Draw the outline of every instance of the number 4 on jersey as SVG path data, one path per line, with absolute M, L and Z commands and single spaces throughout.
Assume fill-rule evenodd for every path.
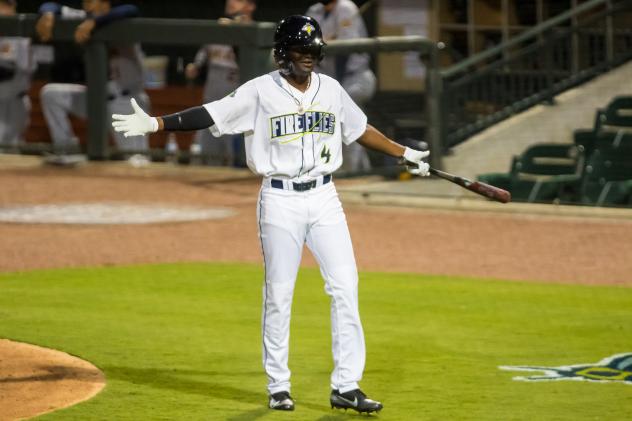
M 320 157 L 323 158 L 323 159 L 325 163 L 329 163 L 329 162 L 331 158 L 331 153 L 327 145 L 323 145 L 323 146 Z

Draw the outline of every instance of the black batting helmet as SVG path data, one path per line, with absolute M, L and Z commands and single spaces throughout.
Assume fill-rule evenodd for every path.
M 317 57 L 318 61 L 322 60 L 324 56 L 323 52 L 323 48 L 326 44 L 323 40 L 321 28 L 317 21 L 313 17 L 298 15 L 292 15 L 280 21 L 276 29 L 274 37 L 274 48 L 273 53 L 279 64 L 283 68 L 288 68 L 289 64 L 288 53 L 289 49 L 293 47 L 298 47 L 304 49 Z

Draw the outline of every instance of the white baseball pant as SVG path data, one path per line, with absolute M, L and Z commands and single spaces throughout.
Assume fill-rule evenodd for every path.
M 85 85 L 60 83 L 45 84 L 40 93 L 40 97 L 42 108 L 54 146 L 64 148 L 74 147 L 78 146 L 78 140 L 72 128 L 68 115 L 71 114 L 83 119 L 87 119 L 87 89 Z M 143 151 L 148 149 L 148 141 L 147 136 L 135 136 L 127 138 L 121 133 L 111 130 L 117 147 L 121 151 Z M 130 96 L 117 96 L 108 101 L 108 115 L 115 114 L 130 114 L 134 112 L 130 103 Z M 138 103 L 143 109 L 147 110 L 149 105 L 149 97 L 144 93 L 133 94 Z
M 0 147 L 17 147 L 23 139 L 23 135 L 29 124 L 31 104 L 29 97 L 26 95 L 23 96 L 0 100 Z
M 257 212 L 265 269 L 265 279 L 263 289 L 262 333 L 263 343 L 263 365 L 268 378 L 268 390 L 270 394 L 290 390 L 290 372 L 288 360 L 291 307 L 295 283 L 304 244 L 308 246 L 318 263 L 325 283 L 325 291 L 331 298 L 331 326 L 334 369 L 331 375 L 331 388 L 344 392 L 358 388 L 365 364 L 365 341 L 358 308 L 358 277 L 352 244 L 344 213 L 333 181 L 304 192 L 276 188 L 271 186 L 270 179 L 264 179 L 259 198 Z M 284 181 L 285 187 L 292 182 Z M 318 183 L 322 185 L 322 176 Z

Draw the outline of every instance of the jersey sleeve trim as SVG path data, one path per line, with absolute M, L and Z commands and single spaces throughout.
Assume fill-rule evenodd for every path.
M 359 139 L 366 131 L 368 120 L 366 115 L 361 116 L 363 117 L 364 123 L 362 127 L 359 127 L 351 132 L 348 137 L 343 137 L 343 142 L 347 145 L 349 145 L 353 143 Z
M 224 132 L 225 128 L 223 122 L 216 116 L 214 111 L 213 102 L 209 103 L 203 104 L 203 106 L 212 118 L 214 124 L 208 128 L 214 137 L 220 137 Z
M 216 137 L 228 134 L 244 133 L 254 129 L 253 125 L 256 118 L 257 107 L 258 103 L 258 96 L 257 81 L 261 78 L 256 78 L 248 81 L 223 98 L 209 103 L 203 104 L 203 106 L 212 118 L 214 123 L 210 128 L 211 133 Z

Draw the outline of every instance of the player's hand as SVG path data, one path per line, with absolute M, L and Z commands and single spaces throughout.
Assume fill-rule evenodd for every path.
M 112 126 L 116 132 L 123 132 L 125 137 L 144 135 L 148 133 L 152 133 L 158 131 L 158 122 L 156 118 L 150 116 L 140 108 L 135 99 L 131 98 L 131 104 L 134 110 L 134 114 L 127 115 L 113 114 L 112 117 L 113 119 Z
M 82 44 L 86 42 L 90 39 L 91 35 L 96 23 L 94 19 L 85 19 L 82 23 L 78 25 L 75 31 L 74 38 L 78 44 Z
M 37 20 L 35 29 L 41 41 L 46 42 L 50 41 L 52 38 L 53 29 L 55 21 L 55 15 L 49 12 L 45 13 Z
M 424 177 L 430 174 L 429 170 L 430 168 L 429 164 L 423 161 L 425 157 L 429 156 L 430 152 L 428 151 L 421 151 L 413 149 L 406 147 L 403 156 L 405 160 L 407 165 L 406 167 L 408 172 L 414 175 L 418 175 Z

